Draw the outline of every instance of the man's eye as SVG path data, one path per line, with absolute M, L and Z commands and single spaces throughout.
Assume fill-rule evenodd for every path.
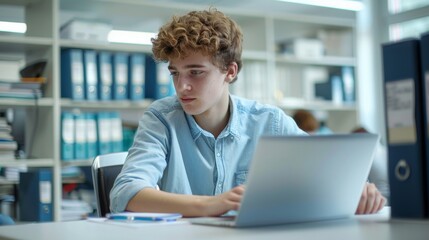
M 191 75 L 199 75 L 203 73 L 203 71 L 199 70 L 193 70 L 189 73 L 191 73 Z
M 174 77 L 178 75 L 178 72 L 170 72 L 170 75 Z

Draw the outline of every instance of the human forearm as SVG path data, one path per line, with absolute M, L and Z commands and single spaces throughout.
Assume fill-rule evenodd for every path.
M 189 217 L 194 216 L 200 216 L 204 209 L 203 204 L 205 196 L 198 196 L 177 194 L 160 191 L 150 188 L 145 188 L 137 193 L 129 202 L 125 210 L 137 212 L 177 212 Z
M 227 192 L 217 196 L 205 196 L 187 195 L 170 193 L 156 190 L 155 189 L 147 188 L 140 191 L 130 200 L 126 208 L 127 211 L 144 212 L 177 212 L 187 217 L 204 216 L 218 216 L 231 210 L 237 210 L 239 206 L 244 189 L 243 187 L 237 187 Z

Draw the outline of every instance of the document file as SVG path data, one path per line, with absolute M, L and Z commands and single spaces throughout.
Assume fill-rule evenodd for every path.
M 84 70 L 85 75 L 84 80 L 84 85 L 85 99 L 88 100 L 98 100 L 98 84 L 97 69 L 96 52 L 93 50 L 84 50 L 83 52 Z
M 75 126 L 74 132 L 75 134 L 75 159 L 81 159 L 79 160 L 85 159 L 88 157 L 87 152 L 87 137 L 86 118 L 84 114 L 74 114 Z
M 423 98 L 421 93 L 422 83 L 420 67 L 420 43 L 419 39 L 406 39 L 402 41 L 387 43 L 382 46 L 383 60 L 385 109 L 387 133 L 389 172 L 389 178 L 391 190 L 390 202 L 391 206 L 391 215 L 395 218 L 423 218 L 427 216 L 428 208 L 425 166 L 424 132 L 423 114 L 425 110 L 421 107 Z
M 151 56 L 147 56 L 146 59 L 146 98 L 158 99 L 166 97 L 174 94 L 174 87 L 170 75 L 168 68 L 168 64 L 161 62 L 155 62 Z
M 87 158 L 92 159 L 96 157 L 98 155 L 97 150 L 97 127 L 95 115 L 94 113 L 84 113 L 85 118 L 86 122 L 86 130 L 87 150 Z
M 112 74 L 113 80 L 112 95 L 112 99 L 119 100 L 126 100 L 128 96 L 128 54 L 124 53 L 113 53 L 112 56 L 112 70 L 113 68 Z
M 426 150 L 425 162 L 426 170 L 425 168 L 426 174 L 426 189 L 427 197 L 426 195 L 427 209 L 427 216 L 429 219 L 429 32 L 425 32 L 427 33 L 421 35 L 421 71 L 422 69 L 421 76 L 421 81 L 422 85 L 420 89 L 421 91 L 420 93 L 422 97 L 422 103 L 423 107 L 422 111 L 424 129 L 423 133 L 424 147 Z
M 81 49 L 63 49 L 61 52 L 61 97 L 66 98 L 70 98 L 74 100 L 84 100 L 84 76 L 83 57 L 83 53 Z
M 97 55 L 97 65 L 98 87 L 98 91 L 99 99 L 102 100 L 111 100 L 112 96 L 112 72 L 111 57 L 111 53 L 103 51 L 104 52 L 99 52 Z
M 98 146 L 98 154 L 101 155 L 105 154 L 110 153 L 112 152 L 111 141 L 111 128 L 110 113 L 108 112 L 100 112 L 95 116 L 97 116 L 97 120 Z
M 123 136 L 122 125 L 122 121 L 118 112 L 111 112 L 110 115 L 110 126 L 109 130 L 111 131 L 111 152 L 119 152 L 123 151 Z
M 132 100 L 140 100 L 144 99 L 145 89 L 145 55 L 143 54 L 138 53 L 134 53 L 130 55 L 129 60 L 129 77 L 128 75 L 129 99 Z
M 19 199 L 19 217 L 20 221 L 37 221 L 44 222 L 53 220 L 52 203 L 52 173 L 51 169 L 35 169 L 27 172 L 21 172 L 20 177 L 18 193 Z
M 75 138 L 74 134 L 75 124 L 73 113 L 69 112 L 62 112 L 61 116 L 61 156 L 62 160 L 66 161 L 75 159 L 74 158 L 74 150 Z

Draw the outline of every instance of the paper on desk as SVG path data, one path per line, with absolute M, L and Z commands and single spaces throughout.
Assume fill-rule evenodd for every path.
M 148 226 L 165 225 L 190 224 L 189 222 L 185 220 L 171 221 L 170 222 L 166 221 L 130 221 L 132 222 L 120 221 L 110 220 L 106 218 L 88 218 L 87 221 L 89 222 L 93 222 L 102 224 L 106 224 L 119 226 L 131 228 L 139 228 Z
M 388 221 L 390 218 L 390 206 L 386 206 L 377 213 L 372 214 L 354 215 L 355 219 L 366 221 Z

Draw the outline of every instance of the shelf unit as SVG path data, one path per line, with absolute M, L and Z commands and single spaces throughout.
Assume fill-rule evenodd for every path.
M 52 167 L 54 174 L 54 221 L 60 221 L 60 207 L 62 192 L 61 167 L 66 166 L 90 166 L 91 159 L 72 162 L 63 162 L 60 158 L 60 118 L 62 110 L 78 109 L 85 111 L 97 109 L 104 110 L 115 110 L 140 114 L 152 102 L 148 100 L 137 102 L 99 102 L 75 101 L 61 98 L 60 89 L 60 48 L 76 48 L 97 50 L 151 53 L 151 46 L 90 42 L 61 39 L 59 33 L 61 25 L 74 18 L 80 18 L 107 21 L 117 30 L 144 31 L 156 32 L 161 24 L 169 20 L 172 15 L 183 14 L 192 9 L 206 9 L 210 6 L 199 6 L 192 3 L 179 3 L 169 0 L 156 1 L 142 0 L 78 0 L 74 1 L 60 0 L 0 0 L 0 7 L 10 7 L 18 9 L 24 16 L 22 20 L 28 25 L 26 35 L 0 33 L 0 59 L 3 54 L 20 56 L 27 63 L 44 57 L 49 61 L 44 75 L 48 80 L 44 98 L 37 101 L 0 99 L 0 108 L 15 107 L 26 109 L 28 116 L 27 123 L 28 131 L 35 131 L 36 139 L 30 144 L 32 148 L 28 149 L 34 159 L 10 161 L 1 161 L 0 166 L 12 166 L 16 164 L 24 164 L 30 167 Z M 286 14 L 279 12 L 249 11 L 238 8 L 217 7 L 238 22 L 244 33 L 244 49 L 243 54 L 244 66 L 255 64 L 264 69 L 256 78 L 258 82 L 250 87 L 264 90 L 256 99 L 267 103 L 276 104 L 287 112 L 300 108 L 306 108 L 312 110 L 321 110 L 329 112 L 328 126 L 339 131 L 346 131 L 358 124 L 358 103 L 337 105 L 327 102 L 303 100 L 299 87 L 289 91 L 298 92 L 296 97 L 285 95 L 280 99 L 276 93 L 279 88 L 279 82 L 276 78 L 276 71 L 283 66 L 291 67 L 300 73 L 304 67 L 313 66 L 328 68 L 342 66 L 350 66 L 357 67 L 354 55 L 346 56 L 328 56 L 317 59 L 301 58 L 279 54 L 276 50 L 276 45 L 281 41 L 298 37 L 314 36 L 319 29 L 348 31 L 354 34 L 355 20 L 334 18 Z M 249 81 L 240 78 L 231 88 L 249 87 Z M 355 48 L 353 43 L 351 51 Z

